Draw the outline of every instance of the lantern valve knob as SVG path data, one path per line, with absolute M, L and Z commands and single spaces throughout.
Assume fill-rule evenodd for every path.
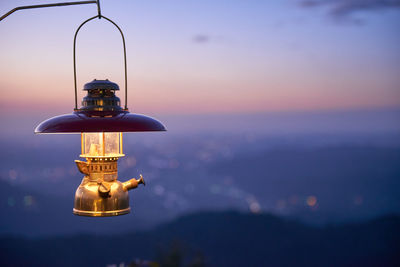
M 140 175 L 140 179 L 136 179 L 134 178 L 127 181 L 123 183 L 123 186 L 125 190 L 129 190 L 132 189 L 137 188 L 139 184 L 141 184 L 145 185 L 145 182 L 142 175 Z

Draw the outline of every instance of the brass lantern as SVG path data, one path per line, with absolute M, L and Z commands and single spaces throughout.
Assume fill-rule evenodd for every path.
M 129 113 L 127 106 L 127 76 L 125 42 L 121 29 L 113 22 L 105 17 L 101 16 L 115 25 L 121 33 L 123 42 L 125 65 L 125 107 L 121 108 L 121 101 L 115 94 L 119 89 L 118 85 L 108 80 L 94 80 L 86 84 L 83 89 L 88 94 L 83 98 L 81 107 L 77 108 L 77 96 L 75 54 L 76 35 L 84 24 L 99 16 L 95 16 L 81 24 L 75 34 L 74 43 L 74 70 L 75 92 L 75 108 L 73 113 L 59 116 L 49 119 L 39 124 L 34 131 L 38 134 L 51 133 L 79 133 L 81 137 L 81 155 L 86 161 L 75 160 L 77 167 L 84 176 L 81 183 L 76 191 L 74 203 L 73 214 L 87 216 L 113 216 L 126 214 L 130 212 L 128 191 L 136 187 L 140 184 L 145 184 L 142 176 L 138 179 L 132 179 L 122 183 L 118 179 L 118 159 L 124 156 L 123 151 L 123 132 L 166 131 L 165 127 L 156 119 L 142 115 Z

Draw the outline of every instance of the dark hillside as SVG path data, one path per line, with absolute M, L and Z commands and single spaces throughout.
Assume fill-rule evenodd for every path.
M 151 259 L 165 262 L 171 253 L 175 255 L 175 263 L 180 262 L 185 266 L 199 259 L 208 266 L 397 266 L 400 262 L 400 216 L 387 216 L 363 223 L 318 227 L 314 227 L 266 214 L 256 215 L 233 212 L 204 212 L 181 217 L 170 223 L 162 225 L 151 231 L 108 236 L 106 232 L 100 235 L 80 235 L 42 239 L 29 239 L 6 237 L 0 238 L 0 265 L 5 266 L 105 266 L 109 264 L 128 263 L 136 259 Z

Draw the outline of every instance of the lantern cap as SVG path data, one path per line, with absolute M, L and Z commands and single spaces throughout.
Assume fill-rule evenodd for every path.
M 83 90 L 88 90 L 86 91 L 98 89 L 107 90 L 119 90 L 119 88 L 118 84 L 115 83 L 108 80 L 109 79 L 104 80 L 100 80 L 94 79 L 94 80 L 90 82 L 85 84 Z
M 110 81 L 108 79 L 104 80 L 100 80 L 94 79 L 93 81 L 85 84 L 83 90 L 87 91 L 87 95 L 83 99 L 82 104 L 81 111 L 112 111 L 123 110 L 120 106 L 120 99 L 115 95 L 115 91 L 120 89 L 117 84 Z M 99 115 L 102 116 L 102 114 Z

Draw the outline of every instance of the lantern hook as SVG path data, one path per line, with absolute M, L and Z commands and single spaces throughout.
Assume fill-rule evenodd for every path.
M 100 0 L 96 0 L 98 11 L 98 18 L 101 19 L 102 17 L 101 13 Z
M 101 18 L 100 0 L 93 0 L 92 1 L 88 1 L 68 2 L 59 3 L 45 4 L 37 5 L 21 6 L 17 7 L 11 10 L 2 16 L 0 17 L 0 21 L 7 17 L 13 13 L 19 10 L 31 9 L 42 8 L 52 7 L 67 6 L 75 5 L 92 4 L 97 4 L 99 18 Z

